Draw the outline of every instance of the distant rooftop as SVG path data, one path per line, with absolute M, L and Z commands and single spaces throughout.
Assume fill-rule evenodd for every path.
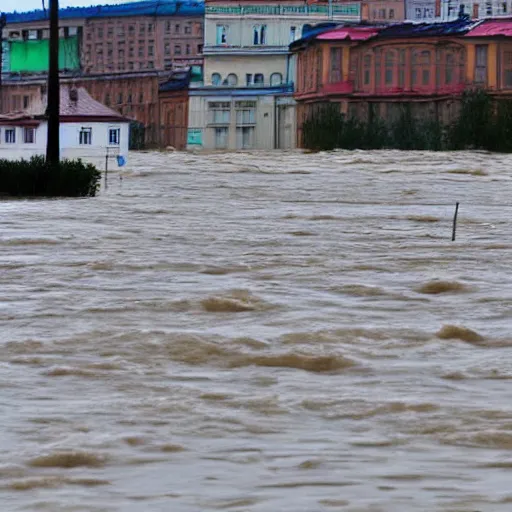
M 113 5 L 100 5 L 88 7 L 71 7 L 60 9 L 59 14 L 60 19 L 92 18 L 111 17 L 142 16 L 163 16 L 180 15 L 184 16 L 195 15 L 204 15 L 204 0 L 146 0 L 142 1 Z M 7 13 L 7 23 L 23 23 L 43 20 L 48 19 L 48 11 L 38 10 L 33 11 L 18 13 L 19 12 Z

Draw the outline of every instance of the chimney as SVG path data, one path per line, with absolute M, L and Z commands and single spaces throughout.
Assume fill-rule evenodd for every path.
M 69 89 L 69 97 L 71 101 L 76 103 L 78 100 L 78 90 L 75 88 L 73 87 Z

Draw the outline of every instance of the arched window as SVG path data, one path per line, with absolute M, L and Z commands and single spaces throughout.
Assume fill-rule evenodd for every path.
M 254 75 L 254 84 L 257 85 L 263 85 L 264 83 L 264 75 L 260 73 L 258 73 Z
M 412 74 L 411 78 L 412 86 L 422 86 L 424 87 L 430 85 L 431 71 L 431 52 L 428 50 L 415 50 L 412 54 Z
M 228 86 L 232 86 L 233 87 L 237 85 L 238 81 L 237 75 L 233 73 L 228 74 L 228 75 L 226 79 L 227 83 Z
M 281 73 L 272 73 L 270 77 L 270 85 L 273 86 L 278 86 L 282 84 L 283 78 Z
M 213 73 L 211 78 L 212 84 L 212 85 L 217 86 L 221 85 L 222 79 L 221 75 L 218 73 Z

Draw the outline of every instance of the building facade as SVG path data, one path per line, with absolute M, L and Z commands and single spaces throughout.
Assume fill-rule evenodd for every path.
M 242 0 L 236 4 L 225 0 L 207 0 L 205 8 L 204 79 L 204 87 L 190 89 L 188 146 L 194 148 L 217 149 L 285 149 L 295 147 L 295 103 L 292 96 L 295 73 L 295 59 L 289 50 L 289 44 L 319 23 L 358 22 L 361 18 L 361 7 L 359 2 L 347 3 L 307 3 L 294 0 L 283 0 L 279 2 Z
M 60 14 L 60 66 L 62 83 L 85 87 L 94 98 L 136 122 L 143 129 L 145 143 L 150 146 L 164 145 L 165 141 L 160 139 L 165 130 L 161 123 L 167 118 L 160 115 L 159 86 L 176 70 L 191 69 L 193 75 L 202 80 L 202 67 L 204 3 L 192 0 L 150 0 L 117 5 L 61 9 Z M 39 97 L 46 84 L 48 57 L 48 20 L 42 10 L 28 13 L 15 13 L 7 15 L 7 24 L 3 30 L 2 89 L 2 112 L 24 109 Z
M 405 0 L 405 16 L 406 20 L 418 22 L 442 22 L 453 21 L 463 15 L 475 20 L 500 17 L 506 18 L 512 15 L 512 0 L 499 1 L 497 0 Z
M 465 90 L 477 87 L 485 89 L 495 96 L 512 96 L 512 20 L 487 20 L 476 22 L 462 19 L 451 22 L 427 25 L 406 23 L 388 27 L 344 27 L 326 31 L 311 38 L 296 42 L 292 47 L 298 58 L 297 85 L 295 95 L 297 106 L 298 140 L 302 139 L 302 124 L 321 105 L 333 103 L 339 106 L 341 113 L 367 121 L 374 115 L 390 121 L 399 114 L 403 105 L 408 104 L 415 116 L 436 119 L 448 124 L 454 117 L 458 108 L 458 99 Z

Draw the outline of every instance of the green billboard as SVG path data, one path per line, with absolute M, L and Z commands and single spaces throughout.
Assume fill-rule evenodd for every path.
M 49 63 L 49 39 L 41 40 L 13 41 L 9 42 L 9 72 L 33 73 L 48 71 Z M 79 48 L 77 35 L 69 38 L 59 39 L 59 70 L 76 70 L 80 68 Z

